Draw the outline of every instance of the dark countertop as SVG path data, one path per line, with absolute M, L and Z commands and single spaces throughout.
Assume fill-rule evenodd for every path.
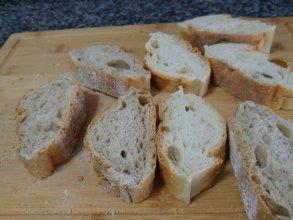
M 198 16 L 214 13 L 229 13 L 238 16 L 264 17 L 281 16 L 293 16 L 293 4 L 291 0 L 225 0 L 183 0 L 179 1 L 171 0 L 137 0 L 126 0 L 128 1 L 116 0 L 101 1 L 95 0 L 67 0 L 62 1 L 44 0 L 18 0 L 0 0 L 0 47 L 11 34 L 16 32 L 33 31 L 38 31 L 58 29 L 105 26 L 114 25 L 139 24 L 147 23 L 170 22 L 175 22 L 180 21 Z

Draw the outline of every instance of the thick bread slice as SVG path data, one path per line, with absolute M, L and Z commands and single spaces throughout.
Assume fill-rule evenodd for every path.
M 152 81 L 157 87 L 166 92 L 173 92 L 177 90 L 178 86 L 182 86 L 186 93 L 191 93 L 202 96 L 206 93 L 208 87 L 211 69 L 208 60 L 186 42 L 177 38 L 173 35 L 158 32 L 150 34 L 150 38 L 145 46 L 147 53 L 145 57 L 145 62 L 146 66 L 152 73 Z
M 143 68 L 143 64 L 121 48 L 115 45 L 97 45 L 95 46 L 91 46 L 86 48 L 73 50 L 69 52 L 69 58 L 71 66 L 82 85 L 88 88 L 102 92 L 114 97 L 121 95 L 131 87 L 139 89 L 143 91 L 150 91 L 150 78 L 151 76 L 149 72 Z
M 269 53 L 275 33 L 276 27 L 275 25 L 270 25 L 260 21 L 256 20 L 248 20 L 240 18 L 234 18 L 230 15 L 224 14 L 218 14 L 216 15 L 210 15 L 199 17 L 182 22 L 177 24 L 179 27 L 184 38 L 192 43 L 192 45 L 199 47 L 200 50 L 203 51 L 203 46 L 223 42 L 248 43 L 256 46 L 258 50 Z
M 212 78 L 214 83 L 235 96 L 244 100 L 251 100 L 271 107 L 275 109 L 283 108 L 286 109 L 293 109 L 293 75 L 292 70 L 278 65 L 268 60 L 268 54 L 256 51 L 254 47 L 248 44 L 228 43 L 222 43 L 209 46 L 205 46 L 205 56 L 208 57 L 211 64 L 213 74 Z
M 17 113 L 17 133 L 21 143 L 19 154 L 21 159 L 32 175 L 40 178 L 44 178 L 52 174 L 56 165 L 63 163 L 69 158 L 74 148 L 74 143 L 79 130 L 85 120 L 85 110 L 84 95 L 79 85 L 69 75 L 64 75 L 59 79 L 49 84 L 40 87 L 27 93 L 19 102 L 16 109 Z
M 101 118 L 95 118 L 88 127 L 87 133 L 84 141 L 85 145 L 89 150 L 91 155 L 95 170 L 100 177 L 101 183 L 106 191 L 111 193 L 116 196 L 120 196 L 123 201 L 128 202 L 140 202 L 146 198 L 150 193 L 152 188 L 156 165 L 156 159 L 155 134 L 156 112 L 154 103 L 150 94 L 130 89 L 126 94 L 119 98 L 117 106 L 111 108 L 106 111 Z
M 230 159 L 235 173 L 243 202 L 249 219 L 293 219 L 293 121 L 284 119 L 280 117 L 268 108 L 250 101 L 239 103 L 235 116 L 229 124 Z
M 157 141 L 157 148 L 161 174 L 163 177 L 168 190 L 172 194 L 178 199 L 185 201 L 186 203 L 190 203 L 190 199 L 205 189 L 212 186 L 215 177 L 221 169 L 225 158 L 226 130 L 226 125 L 224 119 L 218 114 L 216 110 L 199 97 L 191 94 L 184 94 L 181 89 L 173 94 L 159 105 L 159 117 L 161 121 L 158 128 Z

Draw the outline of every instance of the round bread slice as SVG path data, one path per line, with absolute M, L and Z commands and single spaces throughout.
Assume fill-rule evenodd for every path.
M 159 117 L 161 121 L 158 128 L 157 137 L 157 146 L 160 169 L 162 175 L 168 190 L 172 194 L 178 199 L 185 201 L 186 203 L 190 203 L 191 198 L 195 196 L 205 189 L 212 186 L 215 177 L 220 171 L 225 158 L 226 130 L 226 125 L 224 119 L 218 114 L 216 110 L 199 97 L 191 94 L 184 94 L 182 89 L 170 95 L 171 96 L 159 104 Z
M 129 91 L 119 98 L 116 106 L 109 109 L 100 117 L 96 117 L 91 123 L 88 128 L 84 143 L 89 150 L 94 166 L 94 168 L 100 178 L 100 184 L 103 185 L 104 190 L 116 196 L 120 196 L 123 201 L 128 202 L 140 202 L 146 198 L 150 193 L 152 188 L 156 165 L 156 159 L 155 134 L 156 112 L 151 95 L 149 93 L 139 92 L 131 88 Z
M 84 95 L 79 85 L 69 75 L 64 75 L 59 79 L 49 84 L 44 85 L 27 93 L 19 102 L 16 109 L 17 113 L 17 134 L 20 140 L 21 144 L 19 151 L 20 157 L 24 164 L 33 176 L 40 178 L 44 178 L 52 174 L 56 166 L 66 161 L 70 156 L 74 148 L 74 144 L 77 134 L 86 118 L 85 110 Z
M 232 43 L 222 43 L 209 46 L 205 46 L 205 55 L 210 61 L 213 72 L 213 83 L 219 86 L 233 95 L 244 100 L 251 100 L 255 102 L 269 106 L 275 109 L 283 108 L 286 109 L 293 109 L 293 73 L 291 69 L 280 66 L 268 60 L 268 54 L 256 50 L 255 47 L 248 44 Z
M 269 53 L 273 40 L 276 26 L 265 23 L 258 20 L 249 20 L 241 18 L 234 18 L 230 15 L 226 14 L 217 14 L 215 15 L 209 15 L 198 17 L 182 22 L 178 23 L 178 27 L 179 27 L 184 38 L 203 51 L 205 45 L 210 45 L 223 42 L 248 43 L 256 46 L 258 50 Z
M 190 44 L 171 35 L 164 33 L 159 32 L 155 33 L 151 33 L 148 41 L 145 46 L 147 53 L 145 57 L 145 61 L 146 67 L 152 72 L 152 83 L 164 92 L 173 92 L 177 90 L 178 86 L 182 86 L 185 93 L 190 93 L 202 96 L 206 93 L 209 84 L 211 69 L 208 60 L 203 56 L 196 49 L 192 48 Z
M 150 91 L 150 79 L 151 75 L 149 71 L 145 70 L 143 64 L 129 53 L 125 52 L 125 50 L 118 46 L 114 45 L 96 45 L 84 48 L 72 50 L 69 53 L 69 60 L 75 75 L 82 85 L 90 89 L 99 91 L 114 97 L 117 97 L 121 95 L 131 87 L 133 87 L 143 91 Z
M 293 121 L 281 117 L 265 106 L 257 104 L 251 101 L 247 101 L 239 104 L 234 117 L 228 124 L 229 132 L 230 158 L 232 164 L 246 212 L 250 220 L 277 219 L 293 219 Z

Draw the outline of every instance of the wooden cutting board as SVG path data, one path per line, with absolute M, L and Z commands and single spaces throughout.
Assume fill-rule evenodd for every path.
M 98 183 L 86 150 L 82 146 L 82 141 L 78 143 L 75 155 L 69 162 L 58 168 L 54 174 L 45 180 L 37 180 L 31 177 L 18 158 L 16 151 L 18 144 L 15 132 L 15 106 L 17 102 L 28 90 L 55 79 L 61 74 L 70 70 L 67 61 L 67 52 L 73 48 L 86 46 L 90 44 L 117 44 L 124 47 L 138 58 L 143 60 L 144 52 L 144 45 L 150 32 L 161 31 L 172 33 L 177 33 L 176 24 L 153 24 L 143 25 L 55 31 L 14 34 L 9 38 L 0 51 L 0 219 L 14 218 L 19 219 L 27 218 L 31 219 L 78 219 L 123 218 L 130 219 L 164 217 L 168 219 L 176 219 L 180 216 L 186 219 L 192 217 L 192 219 L 246 219 L 246 215 L 243 207 L 230 163 L 226 163 L 225 167 L 216 180 L 215 186 L 201 193 L 188 205 L 175 199 L 166 193 L 163 183 L 157 175 L 153 190 L 149 198 L 140 204 L 126 204 L 119 199 L 104 192 Z M 293 41 L 292 37 L 293 29 L 293 17 L 288 18 L 277 18 L 267 19 L 278 25 L 277 31 L 272 49 L 272 57 L 285 58 L 293 67 Z M 232 115 L 239 100 L 219 88 L 210 87 L 205 99 L 212 105 L 227 119 Z M 105 95 L 86 92 L 86 98 L 89 111 L 88 122 L 96 113 L 100 114 L 108 107 L 114 104 L 116 100 Z M 293 111 L 277 111 L 283 116 L 293 119 Z

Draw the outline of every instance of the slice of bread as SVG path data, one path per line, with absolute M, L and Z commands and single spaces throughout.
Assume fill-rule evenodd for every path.
M 159 117 L 161 121 L 158 128 L 157 141 L 157 147 L 160 170 L 166 185 L 168 191 L 178 199 L 185 201 L 186 203 L 190 203 L 190 199 L 205 189 L 212 186 L 215 177 L 220 171 L 225 158 L 226 132 L 226 125 L 224 119 L 218 114 L 216 110 L 199 97 L 191 94 L 184 94 L 182 89 L 170 95 L 166 100 L 159 104 Z
M 249 219 L 293 219 L 293 121 L 284 119 L 276 114 L 268 108 L 250 101 L 240 103 L 236 112 L 235 116 L 229 124 L 230 159 L 235 173 L 243 202 Z
M 53 173 L 55 166 L 64 162 L 69 158 L 74 148 L 74 144 L 77 135 L 85 119 L 85 112 L 84 95 L 79 85 L 69 75 L 64 75 L 59 79 L 49 84 L 44 85 L 27 93 L 20 101 L 17 106 L 17 133 L 21 143 L 19 151 L 20 157 L 32 175 L 41 178 L 45 178 Z
M 151 74 L 143 68 L 143 64 L 132 56 L 132 55 L 124 51 L 121 47 L 114 45 L 97 45 L 95 46 L 91 46 L 86 48 L 73 50 L 69 52 L 69 60 L 72 68 L 82 85 L 90 89 L 96 90 L 114 97 L 117 97 L 121 95 L 131 87 L 139 89 L 143 91 L 150 91 L 150 80 Z
M 111 108 L 106 111 L 101 118 L 97 117 L 92 121 L 88 128 L 84 142 L 85 146 L 89 149 L 95 170 L 100 178 L 100 184 L 103 185 L 104 190 L 111 193 L 115 196 L 120 196 L 123 201 L 128 202 L 140 202 L 146 198 L 150 193 L 152 188 L 156 165 L 156 157 L 155 134 L 156 112 L 154 103 L 150 94 L 130 89 L 127 93 L 119 97 L 117 106 Z
M 182 86 L 186 93 L 191 93 L 202 96 L 206 93 L 208 87 L 211 69 L 208 60 L 193 48 L 186 42 L 177 38 L 173 35 L 172 35 L 159 32 L 150 34 L 150 38 L 145 46 L 147 53 L 145 57 L 145 62 L 146 66 L 152 73 L 152 81 L 160 90 L 167 92 L 173 92 L 177 90 L 178 86 Z
M 235 96 L 244 100 L 251 100 L 261 104 L 263 104 L 275 109 L 283 108 L 286 109 L 293 109 L 293 75 L 292 70 L 278 65 L 268 60 L 268 54 L 260 52 L 255 50 L 255 47 L 247 44 L 233 43 L 223 43 L 209 46 L 205 46 L 205 55 L 209 60 L 211 64 L 213 74 L 212 78 L 214 83 Z
M 239 18 L 234 18 L 230 15 L 224 14 L 219 14 L 215 15 L 210 15 L 199 17 L 182 22 L 178 24 L 179 27 L 184 38 L 189 41 L 195 46 L 197 46 L 203 52 L 203 46 L 223 42 L 248 43 L 256 46 L 258 50 L 269 53 L 273 40 L 276 27 L 275 25 L 270 25 L 260 21 L 256 20 L 250 20 Z

